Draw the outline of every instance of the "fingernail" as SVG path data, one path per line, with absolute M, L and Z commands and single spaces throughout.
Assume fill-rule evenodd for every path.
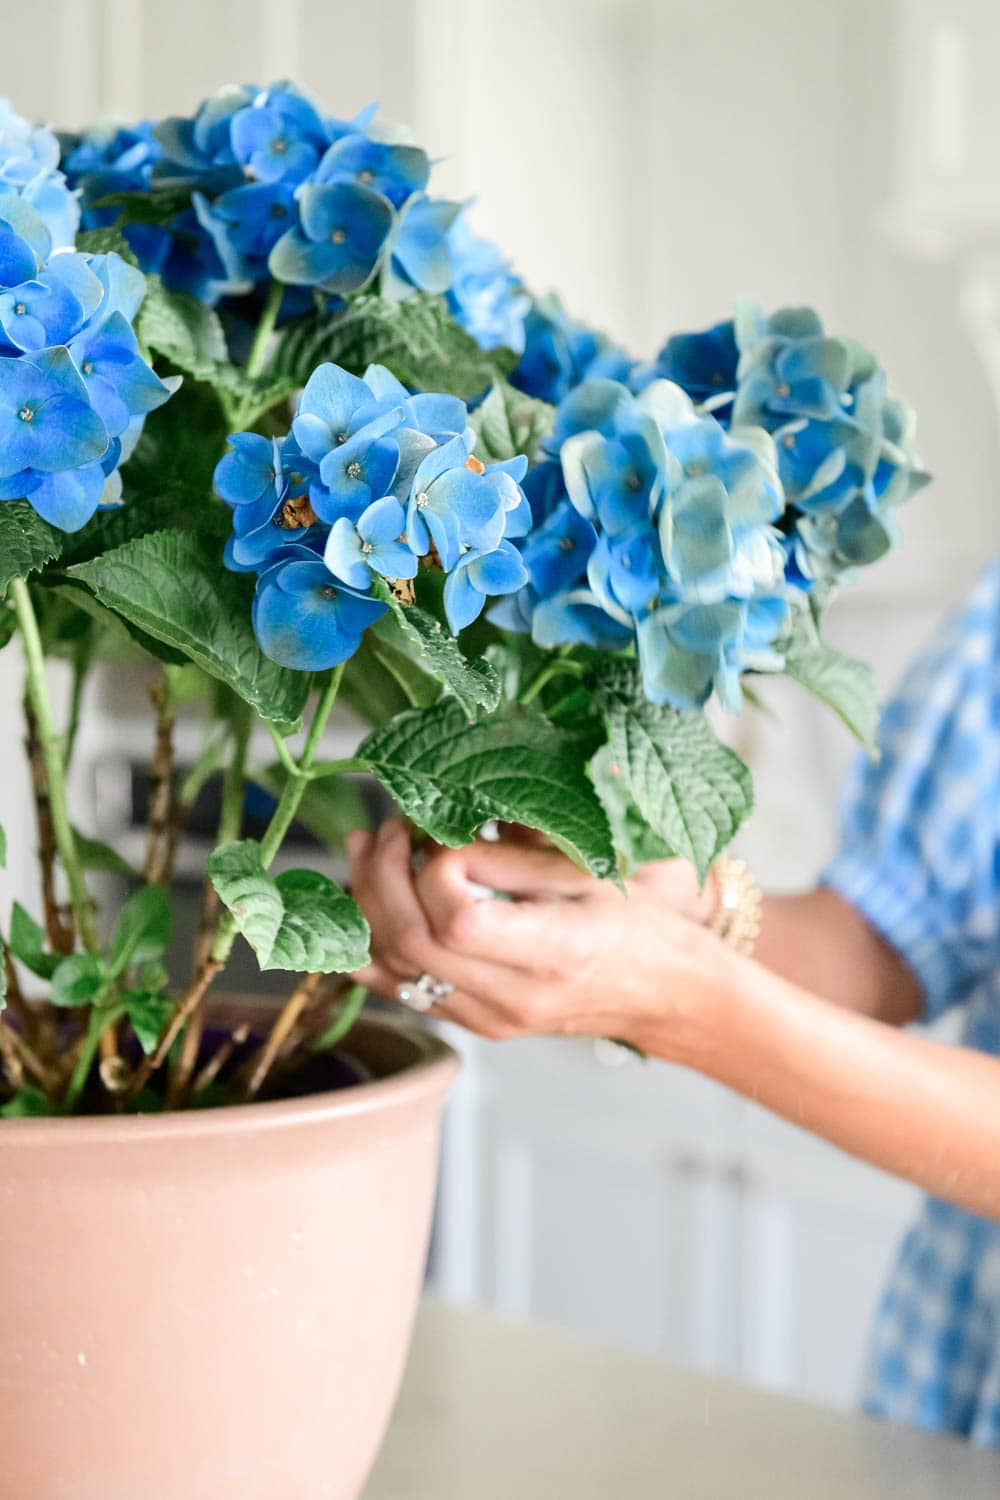
M 366 830 L 355 830 L 348 833 L 345 840 L 346 851 L 351 859 L 359 857 L 367 846 L 371 836 Z
M 377 840 L 381 847 L 389 846 L 397 840 L 403 831 L 400 823 L 395 820 L 386 820 L 381 826 L 378 832 Z

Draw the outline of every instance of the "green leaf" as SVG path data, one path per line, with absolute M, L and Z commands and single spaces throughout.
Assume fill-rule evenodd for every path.
M 295 816 L 296 821 L 309 830 L 328 850 L 343 850 L 346 833 L 367 824 L 367 810 L 355 785 L 341 775 L 312 780 L 306 787 Z M 287 781 L 287 774 L 279 763 L 247 773 L 250 779 L 278 800 Z
M 175 1010 L 175 1003 L 167 996 L 136 991 L 126 991 L 122 996 L 125 1011 L 144 1053 L 148 1055 L 154 1051 L 160 1035 Z
M 495 719 L 468 725 L 457 702 L 446 699 L 428 709 L 409 711 L 367 737 L 357 754 L 413 821 L 437 841 L 455 848 L 471 841 L 486 822 L 493 820 L 522 824 L 541 831 L 581 867 L 602 878 L 615 872 L 615 860 L 606 815 L 586 774 L 575 742 L 534 714 L 517 712 L 510 720 Z
M 117 208 L 122 210 L 124 224 L 167 225 L 190 205 L 191 187 L 156 187 L 149 191 L 118 192 L 106 194 L 95 200 L 90 206 L 94 208 Z M 80 247 L 80 236 L 76 246 Z
M 62 956 L 45 952 L 47 938 L 44 930 L 16 900 L 12 907 L 10 926 L 9 949 L 31 972 L 44 979 L 50 979 L 62 960 Z
M 5 961 L 5 945 L 2 938 L 0 938 L 0 1013 L 5 1009 L 8 984 L 7 967 Z
M 112 937 L 108 971 L 109 977 L 115 978 L 122 974 L 130 964 L 139 964 L 159 959 L 169 944 L 172 926 L 170 901 L 166 891 L 161 886 L 147 885 L 139 888 L 130 895 L 121 910 Z
M 0 868 L 6 868 L 7 850 L 7 842 L 5 830 L 0 824 Z
M 83 869 L 88 870 L 116 874 L 134 879 L 137 872 L 119 853 L 106 843 L 83 834 L 74 828 L 74 835 L 78 856 Z
M 309 870 L 291 870 L 272 878 L 262 867 L 259 844 L 251 839 L 219 846 L 208 858 L 207 870 L 217 894 L 235 919 L 237 928 L 255 950 L 261 970 L 282 969 L 298 972 L 349 972 L 369 962 L 369 928 L 357 904 L 327 877 Z
M 49 995 L 50 1002 L 57 1006 L 72 1007 L 91 1003 L 96 999 L 106 982 L 99 960 L 95 955 L 87 953 L 72 955 L 60 960 L 53 974 Z
M 484 464 L 505 460 L 524 453 L 532 463 L 538 459 L 541 441 L 552 434 L 556 407 L 528 396 L 501 379 L 495 382 L 484 401 L 470 416 L 470 423 L 477 435 L 475 450 L 477 456 Z
M 630 875 L 642 864 L 671 857 L 671 850 L 648 824 L 631 796 L 609 746 L 604 744 L 595 754 L 589 766 L 589 774 L 608 817 L 614 845 L 619 854 L 623 874 Z
M 129 264 L 138 268 L 139 263 L 131 247 L 118 226 L 106 226 L 85 231 L 77 235 L 75 246 L 76 251 L 92 254 L 101 254 L 114 253 Z
M 0 1107 L 0 1117 L 9 1118 L 47 1117 L 54 1112 L 44 1092 L 34 1084 L 25 1083 L 7 1103 Z
M 183 370 L 188 370 L 202 362 L 228 362 L 228 352 L 223 325 L 217 312 L 186 292 L 168 290 L 158 276 L 152 275 L 147 278 L 146 294 L 134 323 L 137 338 L 149 349 L 163 355 Z
M 875 674 L 867 664 L 837 651 L 823 642 L 812 631 L 801 631 L 783 646 L 786 674 L 830 707 L 870 754 L 876 754 L 876 737 L 879 715 L 878 695 Z
M 0 598 L 5 594 L 12 579 L 29 577 L 59 555 L 63 546 L 64 534 L 44 521 L 34 510 L 26 499 L 0 502 Z
M 330 360 L 360 375 L 370 363 L 382 364 L 412 389 L 453 394 L 467 400 L 479 395 L 499 374 L 513 367 L 517 357 L 504 350 L 484 352 L 452 316 L 443 297 L 419 292 L 401 301 L 384 299 L 376 294 L 363 293 L 352 298 L 346 311 L 337 315 L 318 314 L 294 321 L 278 338 L 269 371 L 275 376 L 288 376 L 297 385 L 303 385 L 317 365 Z
M 247 578 L 228 572 L 222 564 L 221 550 L 210 540 L 189 533 L 159 532 L 144 536 L 69 570 L 71 577 L 89 586 L 100 602 L 158 640 L 168 643 L 213 677 L 227 684 L 262 716 L 290 734 L 300 727 L 301 713 L 309 691 L 311 674 L 284 669 L 264 656 L 253 633 Z
M 478 710 L 494 711 L 500 702 L 501 682 L 492 666 L 482 658 L 466 658 L 456 640 L 436 618 L 416 605 L 404 606 L 392 597 L 387 587 L 380 580 L 375 590 L 390 606 L 391 615 L 374 626 L 376 636 L 418 661 L 425 670 L 448 688 L 469 718 L 474 718 Z
M 312 1044 L 312 1051 L 317 1052 L 332 1051 L 351 1029 L 360 1015 L 368 993 L 365 986 L 361 984 L 353 984 L 341 1001 L 340 1007 L 328 1025 Z
M 597 673 L 597 691 L 607 719 L 612 755 L 626 789 L 642 817 L 673 854 L 690 860 L 703 881 L 714 859 L 726 848 L 754 804 L 750 771 L 736 753 L 720 743 L 702 711 L 686 712 L 650 703 L 643 694 L 638 672 L 632 662 L 619 661 L 606 663 Z

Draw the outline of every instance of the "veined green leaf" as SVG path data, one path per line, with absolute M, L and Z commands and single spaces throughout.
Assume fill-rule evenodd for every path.
M 11 911 L 9 946 L 10 952 L 38 977 L 50 979 L 61 961 L 63 956 L 46 952 L 46 932 L 16 900 Z
M 830 707 L 870 754 L 875 755 L 879 708 L 875 673 L 867 664 L 837 651 L 822 641 L 812 630 L 798 633 L 784 647 L 785 673 Z
M 518 712 L 510 720 L 493 719 L 469 725 L 457 701 L 445 700 L 429 708 L 402 714 L 389 725 L 367 736 L 357 754 L 413 821 L 439 842 L 456 848 L 472 840 L 485 823 L 495 819 L 539 829 L 580 866 L 598 877 L 615 873 L 614 852 L 605 813 L 585 772 L 576 745 L 539 716 Z
M 721 743 L 701 711 L 686 712 L 650 703 L 644 696 L 636 667 L 631 661 L 608 662 L 597 674 L 597 690 L 607 719 L 612 760 L 633 803 L 652 830 L 672 853 L 691 861 L 703 881 L 714 859 L 725 849 L 753 807 L 751 773 L 737 754 Z
M 470 422 L 477 435 L 475 450 L 477 456 L 484 464 L 505 460 L 524 453 L 532 463 L 538 459 L 542 440 L 552 434 L 556 409 L 550 404 L 525 395 L 502 379 L 497 379 L 480 406 L 470 416 Z
M 24 499 L 0 502 L 0 599 L 6 592 L 12 579 L 29 577 L 61 554 L 66 535 L 43 520 L 34 510 L 28 501 Z
M 297 730 L 311 682 L 311 675 L 279 667 L 263 654 L 253 633 L 247 580 L 225 570 L 217 544 L 188 532 L 159 532 L 146 535 L 69 570 L 69 575 L 91 589 L 101 603 L 157 639 L 173 647 L 212 676 L 227 684 L 261 715 L 288 733 Z
M 499 704 L 501 689 L 500 680 L 490 663 L 481 658 L 466 658 L 456 640 L 435 617 L 416 605 L 404 606 L 394 599 L 386 586 L 379 581 L 375 590 L 389 604 L 391 614 L 375 625 L 374 634 L 417 661 L 421 668 L 446 686 L 471 720 L 480 711 L 493 712 Z
M 291 870 L 272 878 L 262 867 L 259 844 L 251 839 L 219 846 L 208 859 L 207 870 L 218 895 L 235 920 L 238 929 L 256 953 L 261 970 L 284 969 L 299 972 L 349 972 L 369 962 L 369 928 L 363 914 L 351 897 L 326 877 L 310 870 Z
M 346 310 L 333 316 L 319 313 L 294 321 L 278 337 L 269 371 L 275 376 L 288 376 L 298 385 L 304 385 L 313 370 L 327 360 L 360 375 L 372 363 L 385 365 L 399 380 L 413 389 L 454 394 L 467 401 L 480 394 L 497 376 L 512 368 L 517 358 L 508 350 L 483 351 L 469 334 L 454 320 L 443 297 L 418 292 L 404 300 L 389 300 L 368 292 L 352 297 Z
M 108 971 L 109 977 L 117 978 L 132 964 L 141 964 L 159 959 L 170 942 L 172 923 L 170 902 L 166 890 L 153 884 L 140 887 L 129 896 L 120 912 L 112 938 Z
M 71 1007 L 93 1003 L 104 987 L 105 979 L 99 959 L 95 955 L 85 953 L 71 955 L 60 960 L 53 973 L 48 998 L 52 1004 L 63 1007 Z
M 122 999 L 126 1014 L 144 1053 L 148 1055 L 154 1051 L 160 1035 L 174 1011 L 175 1006 L 170 997 L 160 994 L 152 994 L 137 990 L 123 992 Z

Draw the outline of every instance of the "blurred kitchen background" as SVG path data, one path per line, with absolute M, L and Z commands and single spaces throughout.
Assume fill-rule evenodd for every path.
M 994 0 L 365 0 L 38 0 L 28 9 L 1 0 L 0 90 L 24 113 L 60 126 L 185 111 L 223 82 L 296 77 L 340 116 L 378 98 L 386 115 L 409 123 L 440 165 L 435 191 L 475 200 L 473 224 L 502 243 L 534 289 L 558 288 L 570 309 L 646 355 L 668 334 L 726 317 L 738 296 L 816 305 L 832 331 L 853 333 L 878 350 L 897 391 L 919 410 L 922 455 L 937 479 L 903 514 L 906 547 L 833 606 L 827 631 L 834 642 L 873 661 L 885 687 L 995 550 L 1000 362 L 1000 9 Z M 469 1060 L 448 1117 L 432 1276 L 442 1294 L 576 1327 L 601 1339 L 839 1405 L 855 1400 L 867 1322 L 891 1251 L 917 1195 L 689 1074 L 636 1059 L 605 1043 L 479 1044 L 455 1037 Z M 789 890 L 809 882 L 834 844 L 837 793 L 852 753 L 845 730 L 786 684 L 767 693 L 777 716 L 747 715 L 730 732 L 754 766 L 759 808 L 742 845 L 764 883 Z M 118 675 L 106 678 L 90 703 L 77 790 L 92 813 L 87 830 L 128 849 L 151 740 L 142 694 Z M 0 906 L 33 901 L 30 796 L 20 763 L 18 663 L 0 656 L 0 810 L 12 855 L 0 882 Z M 197 852 L 189 870 L 191 911 L 197 891 Z

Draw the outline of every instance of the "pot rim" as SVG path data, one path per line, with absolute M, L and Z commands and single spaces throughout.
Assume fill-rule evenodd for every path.
M 0 1120 L 0 1152 L 17 1138 L 21 1146 L 81 1145 L 91 1141 L 106 1144 L 113 1140 L 141 1143 L 159 1139 L 213 1138 L 323 1123 L 331 1120 L 354 1118 L 383 1109 L 400 1107 L 439 1087 L 443 1093 L 460 1070 L 459 1054 L 437 1034 L 408 1019 L 372 1015 L 356 1022 L 358 1030 L 395 1031 L 414 1044 L 416 1056 L 398 1071 L 383 1077 L 300 1097 L 151 1114 L 20 1117 Z

